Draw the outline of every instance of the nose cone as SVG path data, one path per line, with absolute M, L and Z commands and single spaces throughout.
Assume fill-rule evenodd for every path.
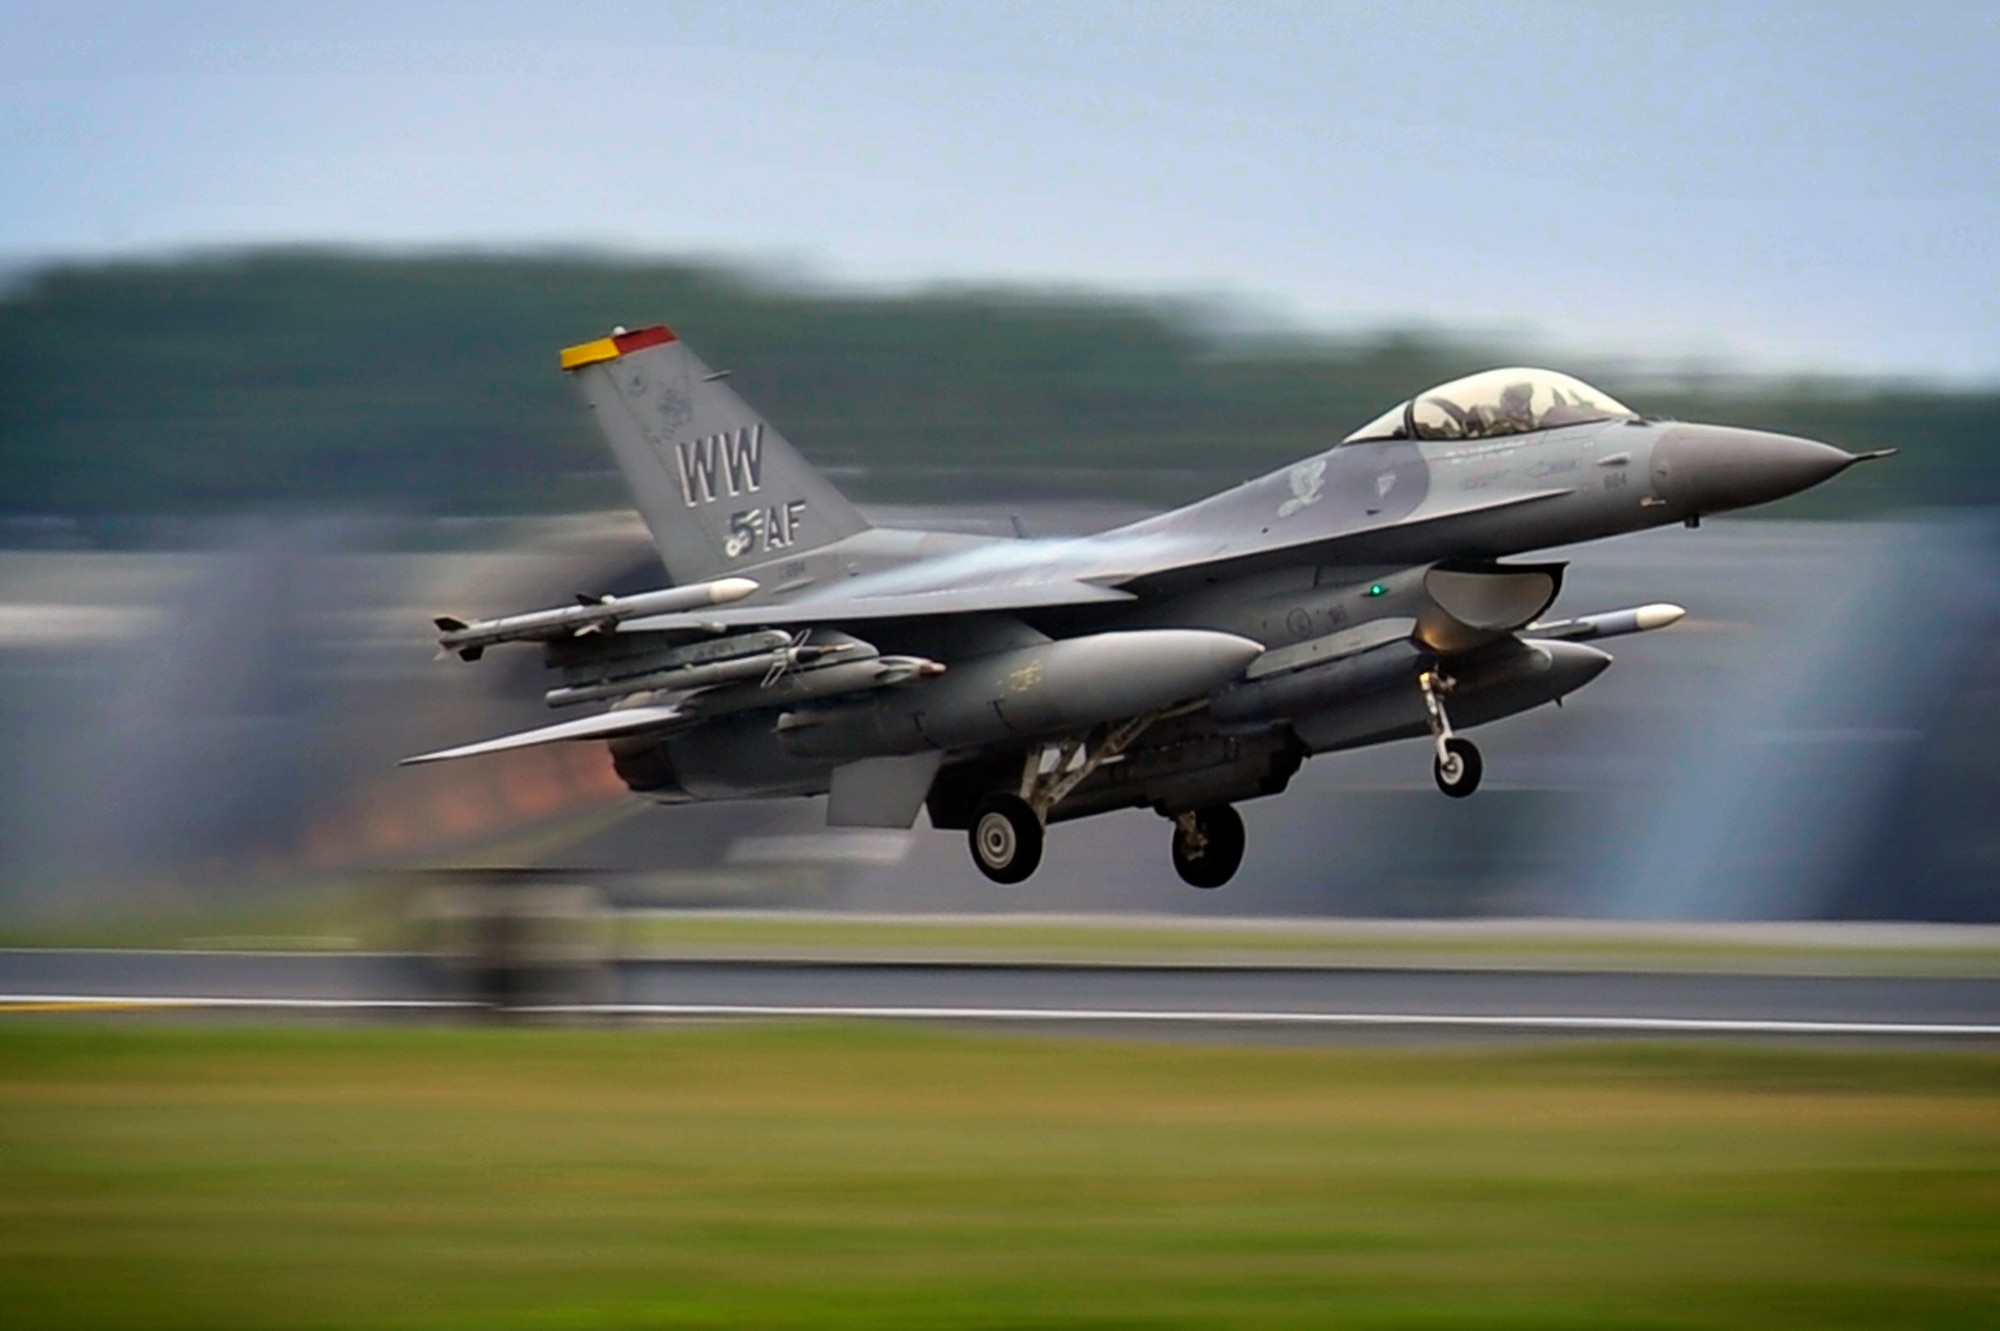
M 1767 503 L 1811 488 L 1853 465 L 1859 458 L 1829 445 L 1802 438 L 1729 427 L 1695 425 L 1676 427 L 1658 441 L 1653 452 L 1654 488 L 1677 510 L 1692 514 L 1710 513 Z

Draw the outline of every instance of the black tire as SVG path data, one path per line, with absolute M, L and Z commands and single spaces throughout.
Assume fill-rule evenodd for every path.
M 1433 769 L 1434 779 L 1440 791 L 1453 798 L 1466 798 L 1477 790 L 1483 774 L 1483 760 L 1478 749 L 1471 741 L 1455 736 L 1444 741 L 1444 749 L 1450 762 L 1434 758 Z
M 1186 832 L 1177 822 L 1173 834 L 1172 857 L 1177 873 L 1188 885 L 1205 890 L 1220 888 L 1235 875 L 1243 859 L 1247 838 L 1241 817 L 1232 806 L 1223 805 L 1197 811 L 1195 817 L 1202 849 L 1195 851 Z
M 1023 799 L 1011 794 L 988 795 L 975 807 L 967 837 L 974 864 L 992 881 L 1005 884 L 1020 883 L 1032 875 L 1040 863 L 1044 844 L 1044 828 L 1032 809 Z

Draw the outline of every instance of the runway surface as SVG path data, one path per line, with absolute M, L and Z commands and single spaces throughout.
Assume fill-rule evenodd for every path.
M 1263 1030 L 1406 1033 L 1678 1033 L 1711 1036 L 1834 1036 L 2000 1043 L 2000 978 L 1704 974 L 1527 970 L 1298 968 L 699 961 L 638 961 L 619 964 L 595 979 L 584 1002 L 568 995 L 543 1007 L 611 1016 L 676 1018 L 843 1017 L 1184 1029 L 1216 1035 Z M 472 1006 L 460 986 L 421 958 L 391 954 L 280 954 L 229 952 L 0 950 L 0 1006 L 43 1010 L 148 1007 L 313 1011 L 438 1010 Z

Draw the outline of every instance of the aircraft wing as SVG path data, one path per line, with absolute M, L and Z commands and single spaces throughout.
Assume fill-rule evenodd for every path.
M 1239 576 L 1267 568 L 1307 562 L 1356 566 L 1432 562 L 1443 556 L 1474 557 L 1481 555 L 1480 532 L 1490 526 L 1500 531 L 1515 512 L 1572 495 L 1573 489 L 1561 488 L 1465 503 L 1388 524 L 1285 541 L 1211 539 L 1168 532 L 1155 544 L 1108 544 L 1094 561 L 1087 541 L 1077 542 L 1072 577 L 854 596 L 839 596 L 838 589 L 777 604 L 744 604 L 626 619 L 617 626 L 621 632 L 698 631 L 710 628 L 798 626 L 981 612 L 1002 612 L 1131 602 L 1144 592 L 1172 591 L 1176 583 L 1195 577 Z
M 1474 558 L 1493 553 L 1482 548 L 1481 532 L 1490 528 L 1500 530 L 1514 513 L 1575 494 L 1569 487 L 1466 503 L 1433 512 L 1416 514 L 1393 523 L 1275 543 L 1226 548 L 1187 559 L 1151 561 L 1130 574 L 1104 580 L 1122 589 L 1165 590 L 1187 575 L 1198 574 L 1204 578 L 1241 576 L 1266 568 L 1305 563 L 1357 567 L 1434 562 L 1445 557 Z
M 659 729 L 683 718 L 684 714 L 679 707 L 661 705 L 628 708 L 401 759 L 399 765 L 408 766 L 482 755 L 561 741 L 602 740 Z
M 697 630 L 710 626 L 747 627 L 825 624 L 983 612 L 1001 612 L 1063 606 L 1124 603 L 1137 599 L 1133 593 L 1088 582 L 1067 580 L 979 586 L 849 597 L 830 595 L 768 605 L 738 605 L 720 609 L 627 619 L 618 626 L 621 632 Z

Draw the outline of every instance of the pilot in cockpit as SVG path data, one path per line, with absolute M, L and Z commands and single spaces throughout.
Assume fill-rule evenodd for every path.
M 1507 385 L 1501 392 L 1497 404 L 1474 404 L 1463 412 L 1466 437 L 1495 437 L 1529 432 L 1537 427 L 1532 404 L 1534 384 L 1523 381 Z
M 1534 430 L 1537 424 L 1532 404 L 1534 384 L 1523 381 L 1508 385 L 1502 392 L 1497 413 L 1489 430 L 1490 435 L 1522 433 Z
M 1516 435 L 1633 415 L 1628 408 L 1576 379 L 1549 371 L 1516 367 L 1492 370 L 1470 375 L 1435 388 L 1395 408 L 1346 438 L 1346 444 L 1397 439 L 1439 441 Z

